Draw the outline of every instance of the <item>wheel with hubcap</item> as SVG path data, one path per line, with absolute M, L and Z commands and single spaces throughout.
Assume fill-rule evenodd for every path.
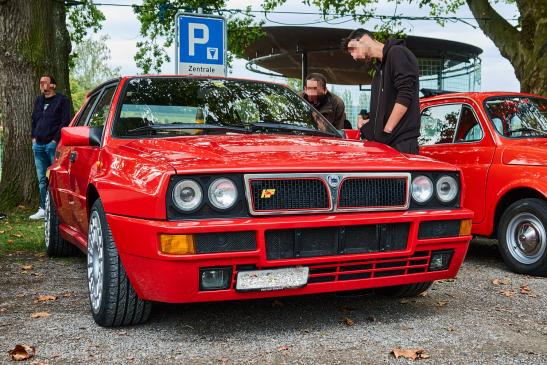
M 128 278 L 121 261 L 112 236 L 101 201 L 97 199 L 94 203 L 90 212 L 88 236 L 87 268 L 90 302 L 94 320 L 98 324 L 105 327 L 132 325 L 143 323 L 148 319 L 151 311 L 151 302 L 142 300 L 138 297 Z
M 530 198 L 517 201 L 508 207 L 503 214 L 499 224 L 498 235 L 500 252 L 506 264 L 515 272 L 532 275 L 547 276 L 547 201 L 541 199 Z

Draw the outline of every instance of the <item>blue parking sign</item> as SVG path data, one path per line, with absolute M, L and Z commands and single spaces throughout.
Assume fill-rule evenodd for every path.
M 226 72 L 225 62 L 226 56 L 226 23 L 224 18 L 212 15 L 190 14 L 179 13 L 176 17 L 177 32 L 176 63 L 176 70 L 178 74 L 202 75 L 225 76 Z

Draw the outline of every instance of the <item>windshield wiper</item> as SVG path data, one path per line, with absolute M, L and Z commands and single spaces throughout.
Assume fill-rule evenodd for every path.
M 298 126 L 290 124 L 283 123 L 277 122 L 268 122 L 264 121 L 266 122 L 262 122 L 247 124 L 252 131 L 256 131 L 262 129 L 270 129 L 287 130 L 304 132 L 311 135 L 319 136 L 338 137 L 342 137 L 338 134 L 305 127 Z
M 173 123 L 171 124 L 155 124 L 143 126 L 136 128 L 128 130 L 127 133 L 149 132 L 164 131 L 179 130 L 194 129 L 209 130 L 229 132 L 244 133 L 252 133 L 249 129 L 241 127 L 223 126 L 222 125 L 210 124 L 181 123 L 179 124 Z

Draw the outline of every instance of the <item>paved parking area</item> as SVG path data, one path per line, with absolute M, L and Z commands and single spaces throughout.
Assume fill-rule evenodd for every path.
M 395 299 L 371 295 L 356 297 L 325 295 L 239 302 L 175 305 L 157 304 L 149 323 L 138 327 L 105 329 L 95 325 L 89 312 L 84 258 L 53 259 L 26 253 L 0 256 L 0 363 L 13 363 L 7 353 L 18 343 L 36 346 L 36 356 L 25 362 L 41 361 L 49 363 L 131 363 L 140 364 L 177 363 L 254 363 L 353 364 L 408 363 L 413 361 L 395 357 L 389 353 L 396 348 L 422 348 L 431 358 L 417 361 L 434 364 L 547 364 L 547 279 L 517 275 L 508 271 L 501 261 L 493 241 L 475 240 L 457 279 L 438 282 L 424 296 L 413 299 Z M 45 312 L 51 315 L 43 318 L 32 318 L 32 313 Z M 38 301 L 40 295 L 53 295 L 56 300 Z

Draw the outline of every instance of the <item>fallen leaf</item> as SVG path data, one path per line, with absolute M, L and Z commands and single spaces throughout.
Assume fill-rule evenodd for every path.
M 34 302 L 40 302 L 53 301 L 57 300 L 58 297 L 53 295 L 40 295 L 36 298 L 38 299 Z
M 531 290 L 528 285 L 522 285 L 520 288 L 520 293 L 523 294 L 530 294 L 531 292 Z
M 289 350 L 289 347 L 286 345 L 282 345 L 284 346 L 279 346 L 277 347 L 277 351 L 285 351 Z
M 0 234 L 4 234 L 6 232 L 4 230 L 0 230 Z
M 503 290 L 505 291 L 500 291 L 499 294 L 500 294 L 507 297 L 513 297 L 515 293 L 514 292 L 513 290 Z
M 35 347 L 29 345 L 23 344 L 24 345 L 18 344 L 17 344 L 14 349 L 9 352 L 10 355 L 13 360 L 18 361 L 27 360 L 31 358 L 35 355 Z
M 11 234 L 10 236 L 18 238 L 22 238 L 23 236 L 23 235 L 18 233 L 16 234 Z
M 400 358 L 398 357 L 403 357 L 407 359 L 413 360 L 422 359 L 426 359 L 430 358 L 430 355 L 425 352 L 425 350 L 421 349 L 403 349 L 395 348 L 397 349 L 393 349 L 391 353 L 395 356 L 396 359 Z
M 73 294 L 69 292 L 65 293 L 63 293 L 62 296 L 65 297 L 69 297 Z
M 23 270 L 33 270 L 33 265 L 22 265 L 21 268 Z
M 449 327 L 448 326 L 447 331 L 451 332 L 455 332 L 457 330 L 453 327 Z
M 47 312 L 36 312 L 31 314 L 31 318 L 42 318 L 49 317 L 51 314 Z
M 286 305 L 282 302 L 278 300 L 274 300 L 272 303 L 272 307 L 275 308 L 280 308 L 285 306 Z
M 350 307 L 344 306 L 342 307 L 340 307 L 339 310 L 341 312 L 350 312 L 354 310 L 355 309 Z
M 347 326 L 353 326 L 355 324 L 353 320 L 351 318 L 347 317 L 343 317 L 342 320 Z
M 401 302 L 399 303 L 403 304 L 407 304 L 411 301 L 408 299 L 403 299 L 399 301 Z
M 446 306 L 449 302 L 450 301 L 437 301 L 435 305 L 437 306 L 435 307 L 442 307 Z
M 501 279 L 495 278 L 497 279 L 492 280 L 492 283 L 496 286 L 502 285 L 506 285 L 510 284 L 511 280 L 507 278 Z
M 7 242 L 6 240 L 7 244 L 13 244 L 13 240 L 7 240 Z
M 419 294 L 418 295 L 418 296 L 423 297 L 429 296 L 428 295 L 428 291 L 424 291 L 426 292 L 423 292 Z

